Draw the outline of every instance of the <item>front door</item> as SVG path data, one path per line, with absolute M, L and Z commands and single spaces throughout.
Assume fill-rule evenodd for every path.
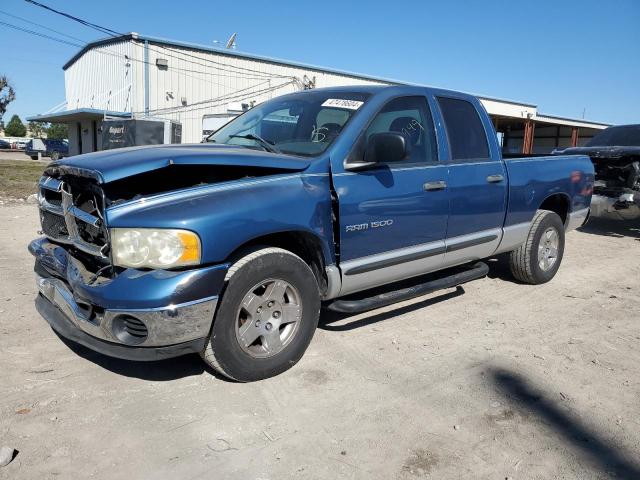
M 382 132 L 394 132 L 404 134 L 410 146 L 410 153 L 402 162 L 382 163 L 369 170 L 334 173 L 333 180 L 339 203 L 340 247 L 340 266 L 342 273 L 342 295 L 417 275 L 439 268 L 444 260 L 444 244 L 449 208 L 447 184 L 448 178 L 447 166 L 439 163 L 432 117 L 425 96 L 409 96 L 391 99 L 373 119 L 356 148 L 355 153 L 362 152 L 369 135 Z

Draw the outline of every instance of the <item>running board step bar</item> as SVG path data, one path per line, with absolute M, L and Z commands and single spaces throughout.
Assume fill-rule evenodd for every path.
M 386 292 L 366 298 L 351 300 L 338 299 L 326 306 L 330 310 L 343 313 L 359 313 L 393 304 L 402 301 L 434 292 L 443 289 L 452 288 L 470 281 L 484 277 L 488 274 L 489 268 L 487 264 L 483 262 L 477 262 L 465 270 L 417 285 Z

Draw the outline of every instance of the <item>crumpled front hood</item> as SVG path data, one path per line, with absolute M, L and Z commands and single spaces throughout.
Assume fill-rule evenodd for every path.
M 66 173 L 93 178 L 99 183 L 107 183 L 135 175 L 160 169 L 172 165 L 210 165 L 260 167 L 268 169 L 298 171 L 305 170 L 311 162 L 303 158 L 277 154 L 235 146 L 208 144 L 186 144 L 184 145 L 168 145 L 133 147 L 90 153 L 64 159 L 53 163 L 49 168 L 59 170 Z

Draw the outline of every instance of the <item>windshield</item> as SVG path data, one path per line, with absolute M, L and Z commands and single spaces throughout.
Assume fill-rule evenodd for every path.
M 324 152 L 340 133 L 350 119 L 368 98 L 370 94 L 344 91 L 307 91 L 274 99 L 257 106 L 235 119 L 208 137 L 206 141 L 230 145 L 236 145 L 304 156 L 313 156 Z
M 602 131 L 593 137 L 585 146 L 640 146 L 640 125 L 626 125 L 624 126 L 620 126 L 610 127 Z

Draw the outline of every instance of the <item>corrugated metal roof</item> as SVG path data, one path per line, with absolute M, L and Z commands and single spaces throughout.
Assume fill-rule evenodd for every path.
M 153 44 L 183 48 L 206 52 L 212 52 L 224 56 L 260 61 L 280 65 L 313 70 L 367 80 L 392 84 L 411 85 L 435 88 L 440 88 L 434 86 L 375 76 L 337 69 L 281 59 L 272 57 L 257 55 L 193 43 L 179 41 L 157 37 L 142 35 L 133 32 L 120 36 L 101 39 L 88 43 L 68 61 L 63 66 L 64 71 L 77 61 L 80 57 L 93 48 L 125 40 L 147 41 Z M 465 92 L 483 99 L 535 108 L 535 104 L 493 97 Z

